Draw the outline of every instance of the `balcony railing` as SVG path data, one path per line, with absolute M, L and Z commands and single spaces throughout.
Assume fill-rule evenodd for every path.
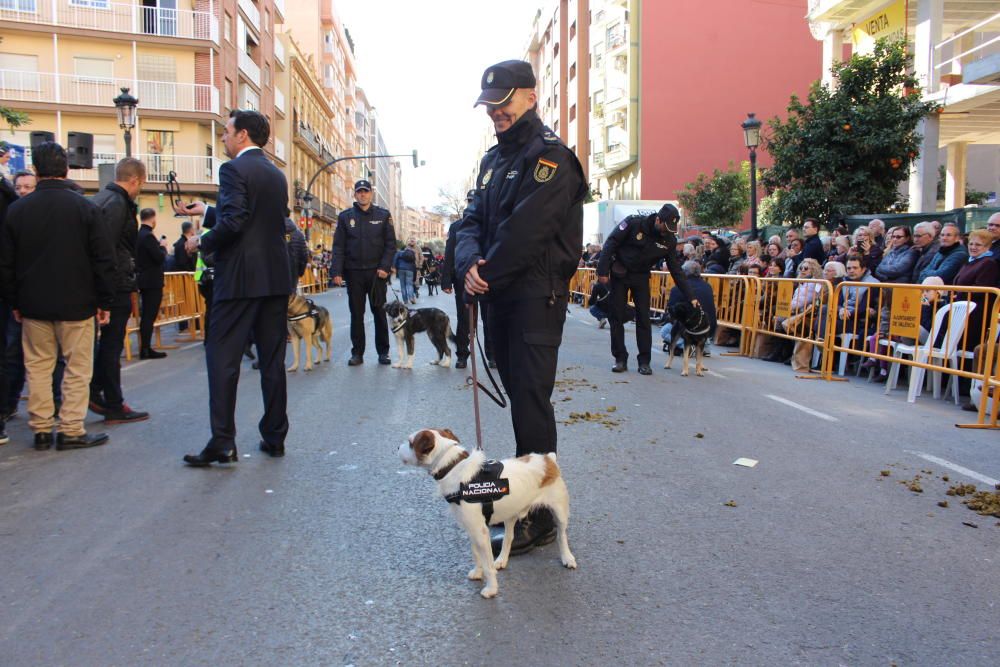
M 258 32 L 260 31 L 260 14 L 258 9 L 252 0 L 238 0 L 238 6 L 243 12 L 247 19 Z
M 207 156 L 153 154 L 134 154 L 133 156 L 142 161 L 147 168 L 147 181 L 151 183 L 167 183 L 169 172 L 174 171 L 180 184 L 213 185 L 218 183 L 218 172 L 221 162 L 218 158 Z M 94 154 L 94 168 L 88 170 L 80 169 L 71 169 L 68 176 L 74 180 L 98 180 L 98 165 L 104 163 L 116 163 L 125 157 L 124 153 L 116 154 Z
M 260 69 L 247 52 L 238 49 L 238 62 L 239 68 L 256 86 L 260 87 Z
M 277 61 L 283 66 L 286 64 L 285 57 L 285 49 L 282 42 L 276 38 L 273 43 L 274 45 L 274 54 Z
M 991 58 L 995 60 L 1000 52 L 1000 35 L 991 27 L 1000 22 L 1000 12 L 990 16 L 934 45 L 932 56 L 935 70 L 939 70 L 938 74 L 957 73 L 963 75 L 966 67 L 972 65 L 973 76 L 969 77 L 961 76 L 964 83 L 989 83 L 996 85 L 1000 80 L 996 64 L 986 64 L 986 59 Z M 981 81 L 974 80 L 979 73 L 980 66 L 985 66 L 983 73 L 987 75 L 987 80 Z
M 283 161 L 286 161 L 286 155 L 285 146 L 284 142 L 280 139 L 275 138 L 274 143 L 274 152 L 275 156 Z
M 113 107 L 113 100 L 119 93 L 121 87 L 128 87 L 139 100 L 139 109 L 219 113 L 219 90 L 211 85 L 109 78 L 12 70 L 0 70 L 0 99 L 21 102 L 36 102 L 75 105 Z
M 259 96 L 255 91 L 245 84 L 241 84 L 240 93 L 239 108 L 247 110 L 260 111 L 260 100 Z
M 316 135 L 311 128 L 305 125 L 300 122 L 296 129 L 296 135 L 302 139 L 309 147 L 313 149 L 317 156 L 321 156 L 323 150 L 320 142 Z
M 89 6 L 82 6 L 71 0 L 4 0 L 0 5 L 0 23 L 15 22 L 51 25 L 89 30 L 192 39 L 210 40 L 218 44 L 219 35 L 218 20 L 208 12 L 142 6 L 138 4 L 107 2 L 94 2 Z
M 285 112 L 285 97 L 283 92 L 279 88 L 274 88 L 274 105 L 277 110 L 284 114 Z
M 274 5 L 280 14 L 284 17 L 286 13 L 285 8 L 285 0 L 274 0 Z

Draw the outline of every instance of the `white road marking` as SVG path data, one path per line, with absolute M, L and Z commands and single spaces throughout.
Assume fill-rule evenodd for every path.
M 726 376 L 720 373 L 707 369 L 705 369 L 705 373 L 714 377 L 722 379 L 727 379 Z
M 916 451 L 907 450 L 907 453 L 913 454 L 927 461 L 947 468 L 953 471 L 994 487 L 998 484 L 1000 484 L 1000 480 L 995 479 L 962 466 L 932 455 Z
M 825 420 L 828 421 L 835 422 L 839 421 L 837 418 L 784 398 L 774 395 L 768 394 L 766 397 L 775 401 Z

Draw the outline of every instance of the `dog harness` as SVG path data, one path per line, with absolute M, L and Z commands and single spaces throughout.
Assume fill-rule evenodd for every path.
M 309 317 L 314 318 L 318 327 L 319 321 L 319 311 L 312 300 L 306 299 L 309 309 L 302 313 L 286 318 L 290 322 L 300 321 Z
M 510 494 L 509 481 L 501 477 L 504 467 L 502 462 L 494 460 L 489 460 L 484 462 L 479 472 L 467 483 L 462 483 L 457 491 L 445 496 L 445 500 L 450 503 L 457 504 L 463 501 L 482 505 L 482 511 L 487 525 L 489 525 L 493 512 L 493 503 Z
M 401 330 L 406 325 L 413 314 L 413 311 L 406 309 L 407 316 L 403 320 L 400 324 L 392 329 L 392 333 L 394 334 Z
M 699 313 L 699 317 L 698 326 L 700 327 L 697 331 L 688 330 L 689 334 L 697 336 L 706 334 L 711 329 L 711 325 L 708 320 L 703 309 L 699 305 L 698 309 Z

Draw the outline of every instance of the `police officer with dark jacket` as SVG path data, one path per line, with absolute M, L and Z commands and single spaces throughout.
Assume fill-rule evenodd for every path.
M 396 250 L 396 240 L 392 217 L 386 209 L 373 205 L 371 185 L 367 179 L 355 182 L 355 201 L 352 207 L 339 214 L 333 242 L 331 273 L 335 285 L 341 286 L 346 277 L 351 321 L 352 352 L 348 364 L 354 366 L 362 364 L 366 345 L 364 325 L 364 307 L 367 300 L 374 319 L 376 348 L 379 364 L 390 365 L 388 327 L 386 317 L 380 308 L 385 304 L 387 280 Z
M 550 399 L 554 385 L 558 352 L 566 315 L 569 281 L 576 271 L 582 240 L 582 202 L 588 190 L 580 161 L 538 117 L 534 75 L 528 62 L 506 61 L 487 68 L 481 80 L 482 91 L 476 104 L 484 104 L 494 125 L 498 142 L 481 160 L 473 204 L 467 208 L 456 234 L 456 267 L 463 274 L 466 293 L 489 303 L 487 328 L 491 335 L 494 358 L 510 404 L 517 454 L 556 452 L 557 439 L 555 419 Z M 516 526 L 512 553 L 520 553 L 554 538 L 553 519 L 548 511 L 534 511 Z
M 624 325 L 629 291 L 635 307 L 638 373 L 650 376 L 651 344 L 650 299 L 649 281 L 652 268 L 665 258 L 668 269 L 676 284 L 690 301 L 695 302 L 674 250 L 677 243 L 675 235 L 680 216 L 676 207 L 666 203 L 657 214 L 630 216 L 620 223 L 605 241 L 597 268 L 598 281 L 606 284 L 610 282 L 611 296 L 610 300 L 611 346 L 615 362 L 612 371 L 626 372 L 628 355 L 624 338 Z
M 114 278 L 115 300 L 110 310 L 110 321 L 100 328 L 100 339 L 94 360 L 94 370 L 90 388 L 90 409 L 104 416 L 104 422 L 110 424 L 135 422 L 148 419 L 148 413 L 133 410 L 125 404 L 121 384 L 120 359 L 132 306 L 131 295 L 137 288 L 134 259 L 138 232 L 136 199 L 146 178 L 146 168 L 137 158 L 125 158 L 116 165 L 115 180 L 92 197 L 114 248 Z

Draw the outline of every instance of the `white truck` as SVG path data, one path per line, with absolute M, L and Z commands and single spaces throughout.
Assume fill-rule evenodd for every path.
M 613 228 L 628 216 L 638 214 L 645 215 L 656 214 L 665 203 L 670 203 L 680 208 L 677 201 L 667 200 L 601 200 L 584 204 L 583 239 L 585 244 L 591 243 L 603 245 Z

